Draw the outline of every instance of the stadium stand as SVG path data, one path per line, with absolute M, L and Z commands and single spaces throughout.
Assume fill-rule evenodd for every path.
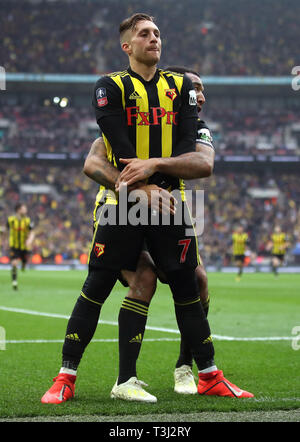
M 266 248 L 275 223 L 279 223 L 290 236 L 292 244 L 289 255 L 290 263 L 297 262 L 296 255 L 291 252 L 300 235 L 300 192 L 297 175 L 280 173 L 261 176 L 257 174 L 227 172 L 201 181 L 193 188 L 205 191 L 205 218 L 204 233 L 202 237 L 201 253 L 207 265 L 217 265 L 221 266 L 230 264 L 231 252 L 231 234 L 238 223 L 243 224 L 250 236 L 250 248 L 253 252 L 254 263 L 257 255 L 266 258 L 271 254 Z M 92 229 L 92 210 L 97 189 L 97 185 L 85 177 L 79 165 L 66 168 L 65 165 L 28 164 L 24 166 L 10 162 L 2 162 L 0 166 L 0 192 L 1 197 L 0 213 L 2 226 L 6 218 L 13 210 L 15 204 L 20 200 L 25 201 L 36 225 L 36 239 L 32 255 L 40 254 L 44 262 L 69 263 L 78 262 L 88 254 Z M 6 255 L 5 243 L 3 243 L 2 255 Z M 271 191 L 268 198 L 265 194 L 266 190 Z
M 187 65 L 199 71 L 203 77 L 207 101 L 202 116 L 212 131 L 216 153 L 215 175 L 196 185 L 205 190 L 205 227 L 201 252 L 207 265 L 228 265 L 230 261 L 230 235 L 236 223 L 242 222 L 250 235 L 250 246 L 255 261 L 269 255 L 266 245 L 275 221 L 292 237 L 287 262 L 299 263 L 300 219 L 300 189 L 297 179 L 298 165 L 300 161 L 300 116 L 299 93 L 292 90 L 289 76 L 293 66 L 298 64 L 297 20 L 300 15 L 300 4 L 297 0 L 273 1 L 247 1 L 189 0 L 189 9 L 184 2 L 143 0 L 143 9 L 155 16 L 164 38 L 164 50 L 160 65 Z M 32 254 L 36 263 L 86 262 L 91 236 L 91 216 L 97 186 L 82 174 L 83 160 L 98 132 L 91 104 L 91 90 L 96 77 L 104 73 L 118 70 L 128 63 L 118 44 L 118 23 L 126 16 L 140 9 L 139 0 L 96 0 L 32 1 L 2 0 L 0 20 L 0 60 L 8 75 L 7 90 L 0 92 L 0 225 L 4 225 L 7 216 L 19 200 L 25 200 L 37 226 L 37 237 Z M 0 246 L 3 264 L 7 253 L 5 239 Z M 55 81 L 46 81 L 43 74 L 55 74 Z M 8 79 L 13 74 L 19 74 L 18 81 Z M 70 77 L 80 74 L 76 82 Z
M 162 65 L 182 64 L 182 58 L 184 53 L 185 63 L 206 75 L 289 75 L 293 66 L 297 65 L 298 47 L 297 31 L 300 12 L 300 3 L 296 0 L 289 0 L 281 2 L 253 0 L 250 2 L 246 0 L 221 2 L 217 0 L 190 0 L 187 8 L 185 2 L 180 2 L 143 0 L 143 10 L 155 16 L 165 38 Z M 118 70 L 127 59 L 120 54 L 117 32 L 118 25 L 123 18 L 141 9 L 139 0 L 75 0 L 66 0 L 62 2 L 3 0 L 1 4 L 0 31 L 1 44 L 0 60 L 4 60 L 4 66 L 7 72 L 21 72 L 99 73 Z

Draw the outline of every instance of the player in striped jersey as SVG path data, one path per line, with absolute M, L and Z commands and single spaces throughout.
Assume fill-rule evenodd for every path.
M 22 266 L 22 270 L 24 270 L 28 259 L 28 255 L 29 251 L 32 246 L 34 238 L 33 223 L 27 213 L 27 205 L 18 202 L 15 209 L 15 214 L 9 216 L 7 220 L 7 224 L 9 243 L 11 268 L 12 286 L 16 291 L 18 287 L 17 275 L 19 259 L 21 260 Z
M 245 257 L 245 253 L 248 240 L 248 235 L 244 230 L 243 226 L 238 226 L 235 231 L 232 235 L 232 248 L 234 260 L 236 264 L 238 267 L 238 273 L 235 280 L 239 281 L 242 275 L 244 266 Z
M 285 255 L 289 244 L 288 237 L 286 233 L 282 232 L 282 230 L 280 226 L 275 226 L 274 231 L 271 236 L 272 258 L 272 269 L 275 276 L 278 276 L 278 267 L 283 264 Z
M 152 18 L 144 14 L 136 14 L 120 23 L 121 49 L 128 55 L 130 66 L 126 71 L 104 77 L 97 82 L 94 93 L 94 103 L 97 121 L 104 135 L 104 140 L 110 156 L 120 171 L 128 167 L 128 159 L 135 161 L 145 161 L 144 166 L 151 164 L 151 171 L 142 166 L 144 178 L 149 178 L 148 182 L 166 188 L 183 190 L 183 179 L 197 178 L 199 174 L 197 154 L 195 150 L 196 128 L 196 95 L 191 82 L 186 76 L 176 75 L 157 69 L 161 48 L 160 33 Z M 195 234 L 186 234 L 187 224 L 153 225 L 143 226 L 127 223 L 123 225 L 118 217 L 116 225 L 102 223 L 107 205 L 103 204 L 100 209 L 92 244 L 89 262 L 89 272 L 67 326 L 67 333 L 63 348 L 63 364 L 59 375 L 50 389 L 42 398 L 43 403 L 60 403 L 74 396 L 77 369 L 84 351 L 94 333 L 102 306 L 112 289 L 121 270 L 134 272 L 145 240 L 156 265 L 164 271 L 172 292 L 178 326 L 190 346 L 199 371 L 198 393 L 203 394 L 212 394 L 241 397 L 253 397 L 248 393 L 239 389 L 224 378 L 222 372 L 214 365 L 214 348 L 210 335 L 210 328 L 201 305 L 194 273 L 199 261 Z M 122 367 L 112 393 L 112 397 L 156 403 L 156 398 L 145 391 L 134 373 L 134 366 Z M 127 334 L 133 325 L 137 327 L 137 322 L 130 319 L 131 310 L 124 309 Z M 144 303 L 135 301 L 142 312 L 146 313 Z M 182 199 L 178 204 L 185 206 L 184 195 L 180 193 Z M 139 317 L 141 324 L 146 318 L 145 314 Z M 79 339 L 69 340 L 76 333 Z M 187 244 L 182 249 L 182 237 Z M 117 210 L 116 216 L 121 216 Z
M 141 255 L 134 279 L 123 272 L 123 276 L 120 280 L 125 285 L 129 284 L 130 288 L 126 298 L 123 303 L 120 315 L 122 318 L 122 309 L 127 308 L 134 309 L 135 305 L 135 299 L 145 302 L 145 306 L 148 307 L 155 292 L 157 278 L 156 273 L 158 273 L 162 282 L 165 282 L 161 273 L 156 268 L 148 252 L 144 250 Z M 119 176 L 119 171 L 111 165 L 107 157 L 107 153 L 106 148 L 102 139 L 97 139 L 93 144 L 85 162 L 84 171 L 89 177 L 100 184 L 99 192 L 96 199 L 94 215 L 94 222 L 96 222 L 96 212 L 99 208 L 105 191 L 104 188 L 114 190 Z M 180 353 L 176 365 L 174 374 L 175 382 L 175 391 L 179 393 L 188 394 L 192 394 L 197 392 L 197 390 L 192 372 L 192 363 L 193 359 L 190 348 L 182 338 L 180 346 Z M 202 169 L 201 176 L 205 177 L 212 172 L 213 167 L 214 151 L 210 132 L 204 121 L 198 118 L 197 131 L 197 142 L 196 149 L 201 160 Z M 200 114 L 202 107 L 205 102 L 204 89 L 202 81 L 199 75 L 194 71 L 185 67 L 174 66 L 165 70 L 183 74 L 186 73 L 191 80 L 196 92 L 198 113 Z M 206 315 L 208 314 L 209 304 L 209 298 L 206 272 L 201 258 L 201 262 L 195 271 L 199 287 L 199 293 L 202 305 Z M 120 355 L 121 358 L 131 358 L 136 362 L 139 351 L 139 346 L 135 346 L 129 345 L 133 340 L 129 340 L 123 343 L 123 350 Z M 160 189 L 161 202 L 166 208 L 169 201 L 169 196 L 164 200 L 165 194 L 163 189 Z M 152 187 L 148 185 L 142 188 L 146 191 L 152 191 Z M 120 337 L 126 335 L 122 331 L 120 326 Z M 148 193 L 149 203 L 152 196 Z

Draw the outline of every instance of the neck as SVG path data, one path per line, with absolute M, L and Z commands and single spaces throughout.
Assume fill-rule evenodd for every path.
M 135 60 L 130 60 L 130 66 L 133 71 L 139 75 L 146 81 L 150 81 L 154 76 L 156 72 L 157 66 L 158 65 L 148 66 Z

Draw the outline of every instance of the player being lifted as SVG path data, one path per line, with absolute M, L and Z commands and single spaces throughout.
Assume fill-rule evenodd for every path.
M 9 216 L 7 220 L 8 238 L 10 254 L 12 285 L 13 289 L 17 290 L 18 286 L 18 263 L 21 261 L 22 270 L 25 270 L 26 264 L 28 259 L 28 255 L 33 243 L 35 235 L 33 229 L 33 224 L 30 218 L 27 214 L 27 205 L 20 203 L 18 203 L 15 208 L 15 214 Z
M 94 94 L 94 103 L 97 121 L 103 133 L 109 158 L 120 171 L 125 163 L 124 173 L 134 174 L 135 167 L 149 183 L 163 188 L 183 190 L 183 179 L 199 178 L 198 158 L 195 148 L 197 114 L 196 109 L 196 96 L 191 82 L 187 77 L 157 69 L 161 48 L 160 32 L 150 16 L 143 14 L 136 14 L 120 23 L 121 49 L 128 55 L 130 67 L 124 71 L 102 77 L 96 84 Z M 201 304 L 195 276 L 195 269 L 199 263 L 197 242 L 194 234 L 186 235 L 186 223 L 178 225 L 174 223 L 142 226 L 129 224 L 121 224 L 118 211 L 115 225 L 102 223 L 108 201 L 100 208 L 95 228 L 89 262 L 89 272 L 69 321 L 63 349 L 62 367 L 54 384 L 41 400 L 45 403 L 60 403 L 73 397 L 78 366 L 82 356 L 96 329 L 101 309 L 120 274 L 125 269 L 134 278 L 139 258 L 145 241 L 156 266 L 164 272 L 173 296 L 176 318 L 180 332 L 190 347 L 199 372 L 198 393 L 242 397 L 254 397 L 251 393 L 241 390 L 224 378 L 222 371 L 217 369 L 214 360 L 214 349 L 209 325 Z M 148 309 L 142 301 L 136 300 L 123 309 L 124 334 L 119 345 L 137 335 L 146 322 Z M 145 391 L 142 383 L 135 377 L 135 365 L 128 364 L 119 369 L 119 376 L 113 391 L 116 397 L 121 397 L 117 392 L 124 383 L 126 391 L 134 390 L 134 398 L 126 396 L 128 400 L 141 400 L 156 403 L 156 398 Z M 184 237 L 187 246 L 183 258 L 181 241 Z M 176 203 L 182 208 L 186 203 L 182 200 Z M 113 204 L 118 207 L 118 194 Z M 78 339 L 68 339 L 76 334 Z
M 240 281 L 240 279 L 243 273 L 245 258 L 246 247 L 249 239 L 248 235 L 244 230 L 243 225 L 242 227 L 241 225 L 237 227 L 235 231 L 232 235 L 232 245 L 233 257 L 236 264 L 238 268 L 238 273 L 236 277 L 236 281 Z

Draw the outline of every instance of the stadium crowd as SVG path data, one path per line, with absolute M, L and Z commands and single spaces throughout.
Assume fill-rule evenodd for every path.
M 0 152 L 25 152 L 73 153 L 86 154 L 93 139 L 97 133 L 92 107 L 76 107 L 69 106 L 63 109 L 58 106 L 45 106 L 33 104 L 19 106 L 2 106 L 0 110 L 0 126 L 3 119 L 8 123 L 7 129 L 0 131 Z M 294 123 L 300 123 L 300 114 L 291 110 L 263 109 L 255 111 L 250 109 L 240 110 L 230 108 L 225 110 L 207 104 L 201 116 L 211 129 L 213 135 L 215 149 L 218 154 L 255 154 L 262 153 L 273 154 L 300 153 L 300 132 L 299 139 L 292 137 L 287 129 Z M 94 125 L 95 129 L 91 131 L 88 129 Z
M 98 186 L 83 175 L 81 164 L 75 167 L 57 166 L 50 167 L 45 163 L 24 165 L 19 162 L 9 162 L 3 161 L 0 165 L 0 225 L 4 227 L 7 216 L 13 212 L 16 203 L 21 199 L 28 205 L 29 213 L 34 222 L 36 237 L 32 254 L 39 253 L 45 263 L 52 262 L 58 254 L 64 262 L 79 261 L 82 254 L 87 256 L 92 236 L 92 213 Z M 265 176 L 257 174 L 221 173 L 196 183 L 195 189 L 203 189 L 205 197 L 204 231 L 200 239 L 201 254 L 206 264 L 221 265 L 231 264 L 231 235 L 237 224 L 242 224 L 250 237 L 250 250 L 257 255 L 270 255 L 267 246 L 274 223 L 279 223 L 284 231 L 291 236 L 291 250 L 300 237 L 300 192 L 297 176 L 292 174 L 286 175 L 281 174 Z M 278 190 L 278 197 L 266 198 L 254 198 L 249 191 L 255 188 Z M 24 188 L 24 184 L 37 185 L 48 185 L 47 190 L 34 187 L 30 189 Z M 2 255 L 7 254 L 7 243 L 4 238 L 2 242 Z
M 298 65 L 298 18 L 300 14 L 300 3 L 296 0 L 272 1 L 220 0 L 191 0 L 184 2 L 144 0 L 143 11 L 153 15 L 162 32 L 164 49 L 160 65 L 188 65 L 204 75 L 263 76 L 290 75 L 292 66 Z M 140 2 L 136 0 L 92 0 L 34 1 L 2 0 L 0 20 L 0 63 L 8 73 L 45 73 L 100 74 L 118 70 L 128 62 L 121 52 L 118 41 L 118 24 L 125 17 L 140 10 Z M 50 166 L 45 163 L 7 162 L 1 158 L 0 169 L 0 226 L 4 226 L 6 218 L 20 199 L 26 203 L 35 224 L 36 237 L 33 252 L 41 255 L 43 262 L 52 262 L 58 254 L 63 261 L 79 260 L 82 254 L 88 255 L 92 229 L 92 213 L 97 185 L 84 176 L 81 165 Z M 228 264 L 230 260 L 231 233 L 239 221 L 250 234 L 250 249 L 258 255 L 268 254 L 267 245 L 274 223 L 279 222 L 284 230 L 291 235 L 292 243 L 300 243 L 300 189 L 295 175 L 260 175 L 253 170 L 252 174 L 217 173 L 196 185 L 205 191 L 205 223 L 201 253 L 206 264 Z M 0 153 L 65 153 L 86 154 L 97 132 L 92 106 L 73 106 L 72 101 L 64 108 L 40 101 L 33 97 L 31 102 L 19 101 L 11 103 L 2 95 L 0 111 Z M 212 131 L 217 155 L 269 153 L 274 154 L 299 153 L 300 139 L 291 137 L 290 124 L 300 124 L 299 110 L 277 106 L 221 106 L 208 97 L 202 116 Z M 276 188 L 279 196 L 271 198 L 254 198 L 248 191 L 255 188 Z M 7 255 L 7 242 L 4 237 L 0 243 L 0 252 Z M 49 186 L 41 191 L 36 186 L 41 184 Z M 24 184 L 34 185 L 30 190 L 24 188 Z
M 162 65 L 184 64 L 193 67 L 204 75 L 290 75 L 292 67 L 298 64 L 298 18 L 300 14 L 300 3 L 296 0 L 272 1 L 248 0 L 228 0 L 224 2 L 217 0 L 191 0 L 184 2 L 143 0 L 143 11 L 154 15 L 164 38 L 164 54 L 161 61 Z M 1 0 L 0 37 L 2 44 L 0 50 L 0 59 L 7 72 L 64 73 L 92 74 L 119 70 L 120 65 L 127 60 L 120 52 L 118 41 L 118 25 L 123 18 L 141 10 L 140 2 L 136 0 L 93 0 L 35 1 Z

